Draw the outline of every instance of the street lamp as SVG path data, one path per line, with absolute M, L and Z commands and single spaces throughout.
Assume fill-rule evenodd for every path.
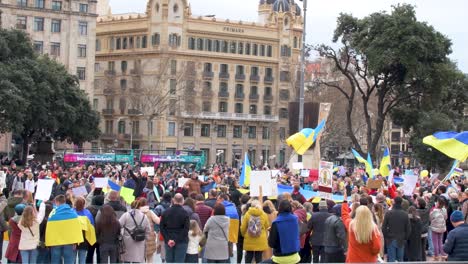
M 305 72 L 304 74 L 305 68 L 305 59 L 306 45 L 305 47 L 306 39 L 306 20 L 307 4 L 307 0 L 299 0 L 303 2 L 303 19 L 304 17 L 303 24 L 303 37 L 301 53 L 300 79 L 299 104 L 299 118 L 298 131 L 301 131 L 303 129 L 304 115 L 304 86 Z M 302 157 L 300 154 L 298 157 L 298 161 L 302 163 Z

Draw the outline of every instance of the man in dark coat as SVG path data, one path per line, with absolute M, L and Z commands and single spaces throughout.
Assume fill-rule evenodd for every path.
M 327 218 L 331 216 L 331 215 L 328 211 L 327 201 L 323 200 L 319 202 L 319 212 L 314 213 L 310 219 L 308 223 L 308 230 L 313 231 L 309 241 L 311 245 L 313 254 L 313 263 L 319 263 L 320 258 L 324 253 L 324 243 L 325 222 Z
M 323 244 L 324 244 L 324 262 L 329 263 L 344 263 L 346 259 L 345 258 L 345 253 L 347 250 L 347 236 L 345 227 L 343 222 L 341 218 L 341 205 L 335 205 L 332 209 L 333 215 L 327 218 L 325 222 L 325 231 Z
M 392 209 L 385 214 L 384 221 L 382 227 L 382 231 L 385 239 L 387 250 L 388 258 L 388 262 L 403 262 L 404 258 L 404 246 L 409 237 L 411 233 L 411 227 L 409 217 L 407 212 L 403 210 L 402 204 L 404 200 L 399 196 L 394 198 L 394 203 Z
M 455 228 L 448 234 L 446 242 L 443 248 L 444 252 L 448 254 L 448 261 L 464 261 L 464 262 L 468 261 L 468 224 L 464 221 L 463 212 L 456 210 L 450 215 L 450 220 Z

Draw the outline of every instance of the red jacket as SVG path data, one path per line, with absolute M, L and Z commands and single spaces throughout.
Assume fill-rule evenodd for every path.
M 18 224 L 12 219 L 9 220 L 9 225 L 11 229 L 11 234 L 9 240 L 8 246 L 6 251 L 5 256 L 9 261 L 16 263 L 21 263 L 21 258 L 19 248 L 19 244 L 21 236 L 21 231 L 18 227 Z
M 212 208 L 206 205 L 205 205 L 203 201 L 199 201 L 196 203 L 195 210 L 195 214 L 196 212 L 199 216 L 201 224 L 201 230 L 203 230 L 206 223 L 209 218 L 212 214 L 213 210 Z

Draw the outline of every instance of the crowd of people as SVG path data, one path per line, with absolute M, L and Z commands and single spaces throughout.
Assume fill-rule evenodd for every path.
M 155 168 L 154 175 L 150 175 L 138 165 L 79 165 L 66 168 L 56 163 L 45 165 L 35 163 L 20 168 L 13 163 L 2 168 L 4 180 L 0 197 L 0 240 L 7 232 L 9 241 L 4 257 L 11 263 L 149 263 L 153 263 L 156 254 L 166 263 L 322 263 L 356 262 L 361 263 L 419 261 L 468 261 L 468 225 L 466 221 L 468 210 L 468 191 L 466 179 L 461 175 L 445 182 L 427 177 L 419 179 L 413 194 L 409 196 L 394 182 L 380 176 L 382 187 L 372 190 L 366 186 L 367 175 L 361 170 L 349 170 L 334 175 L 333 193 L 343 194 L 342 202 L 312 197 L 304 197 L 301 187 L 318 188 L 316 183 L 306 181 L 293 171 L 283 168 L 276 181 L 293 186 L 292 193 L 282 193 L 275 197 L 250 197 L 248 190 L 238 185 L 239 171 L 222 164 L 199 171 L 172 166 Z M 111 188 L 96 188 L 96 178 L 108 178 L 112 183 L 132 190 L 134 199 L 130 202 L 122 197 L 121 193 Z M 39 179 L 53 179 L 54 183 L 49 200 L 34 200 Z M 86 187 L 86 194 L 75 195 L 74 188 Z M 189 178 L 183 186 L 178 185 L 179 178 Z

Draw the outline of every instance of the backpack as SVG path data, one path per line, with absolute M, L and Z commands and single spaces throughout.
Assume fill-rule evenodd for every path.
M 142 225 L 142 224 L 144 220 L 145 216 L 143 215 L 142 219 L 138 225 L 134 217 L 134 215 L 135 213 L 133 211 L 133 215 L 132 213 L 129 213 L 135 225 L 135 228 L 132 230 L 130 230 L 126 227 L 123 228 L 130 234 L 130 235 L 134 241 L 138 242 L 145 241 L 146 237 L 146 233 L 145 229 Z
M 248 223 L 247 231 L 250 236 L 253 237 L 260 237 L 262 230 L 261 218 L 258 216 L 250 216 Z

